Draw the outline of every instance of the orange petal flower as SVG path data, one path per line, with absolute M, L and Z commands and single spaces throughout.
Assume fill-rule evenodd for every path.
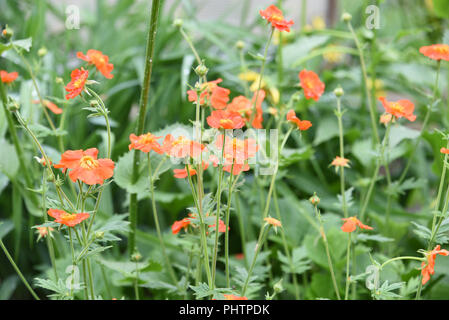
M 275 227 L 282 227 L 282 225 L 280 221 L 274 218 L 270 217 L 266 217 L 265 219 L 264 217 L 264 221 L 265 221 L 269 224 Z
M 64 111 L 62 109 L 57 106 L 57 105 L 50 101 L 44 99 L 43 102 L 46 107 L 55 114 L 60 114 Z M 32 103 L 34 104 L 38 104 L 41 102 L 38 100 L 33 100 Z
M 248 298 L 247 297 L 243 297 L 231 294 L 223 294 L 223 295 L 226 301 L 227 300 L 248 300 Z
M 239 113 L 234 112 L 225 110 L 216 110 L 211 113 L 211 115 L 207 117 L 207 123 L 212 127 L 218 129 L 238 129 L 242 128 L 245 124 L 244 120 Z
M 259 97 L 257 97 L 257 93 L 254 93 L 251 104 L 252 104 L 256 103 L 256 96 L 257 98 L 256 110 L 256 114 L 251 125 L 252 125 L 253 128 L 258 129 L 262 129 L 263 115 L 262 104 L 264 100 L 265 96 L 265 92 L 264 90 L 260 90 L 258 96 Z M 250 110 L 250 115 L 252 111 L 253 110 Z
M 109 159 L 97 159 L 98 149 L 92 148 L 85 151 L 81 150 L 68 150 L 62 154 L 60 163 L 53 166 L 56 168 L 61 168 L 64 170 L 71 169 L 69 176 L 72 181 L 80 180 L 89 185 L 99 184 L 103 184 L 104 180 L 113 176 L 113 171 L 115 166 L 113 161 Z
M 0 74 L 1 80 L 3 83 L 10 83 L 14 81 L 18 76 L 18 72 L 14 72 L 8 73 L 8 72 L 4 70 L 0 70 Z
M 244 116 L 249 112 L 250 114 L 252 105 L 250 100 L 244 96 L 241 95 L 234 98 L 231 103 L 227 106 L 227 110 L 230 111 L 239 113 L 243 116 Z
M 441 249 L 441 245 L 437 245 L 432 251 L 426 253 L 425 255 L 427 259 L 427 262 L 422 262 L 422 268 L 421 272 L 422 276 L 422 284 L 424 285 L 430 278 L 430 276 L 434 274 L 434 269 L 436 256 L 439 255 L 447 256 L 449 255 L 449 251 L 444 249 Z
M 387 101 L 385 97 L 379 97 L 378 99 L 381 101 L 384 107 L 386 112 L 396 117 L 397 118 L 405 117 L 407 119 L 412 122 L 416 120 L 416 115 L 413 115 L 414 108 L 414 104 L 410 101 L 405 99 L 394 102 Z
M 62 224 L 63 224 L 69 227 L 73 227 L 80 223 L 89 217 L 89 213 L 68 213 L 63 210 L 55 209 L 49 209 L 47 214 L 54 218 L 55 218 L 55 222 Z
M 171 228 L 172 229 L 172 233 L 175 234 L 179 233 L 181 229 L 187 229 L 187 228 L 190 224 L 190 219 L 188 218 L 184 218 L 184 219 L 177 221 L 174 222 Z
M 135 149 L 140 150 L 145 153 L 147 153 L 151 151 L 152 150 L 159 154 L 163 154 L 164 153 L 161 146 L 161 145 L 156 141 L 162 137 L 163 136 L 157 137 L 150 133 L 146 133 L 139 136 L 137 136 L 134 134 L 130 134 L 129 138 L 131 142 L 131 144 L 129 144 L 129 150 Z
M 360 220 L 358 220 L 354 215 L 353 217 L 345 218 L 341 219 L 345 222 L 341 228 L 343 232 L 347 232 L 349 233 L 355 231 L 357 226 L 362 229 L 372 230 L 373 228 L 369 226 L 362 224 Z
M 271 5 L 264 10 L 260 10 L 260 14 L 262 18 L 266 20 L 272 24 L 272 27 L 277 29 L 280 31 L 285 31 L 290 32 L 290 28 L 289 27 L 295 23 L 292 20 L 288 21 L 285 20 L 282 11 L 274 5 Z
M 255 156 L 259 148 L 255 139 L 244 139 L 232 138 L 227 136 L 225 140 L 224 155 L 225 160 L 225 164 L 233 164 L 231 163 L 240 164 L 244 164 L 246 160 Z M 216 140 L 216 146 L 220 153 L 223 148 L 224 135 L 219 135 Z
M 212 107 L 216 109 L 222 109 L 226 108 L 229 98 L 230 90 L 225 88 L 219 87 L 217 86 L 212 92 L 210 99 Z
M 320 80 L 317 74 L 312 71 L 309 71 L 305 69 L 299 73 L 300 84 L 304 91 L 304 96 L 305 94 L 306 99 L 312 99 L 318 101 L 320 97 L 323 93 L 325 88 L 325 84 Z
M 440 150 L 441 153 L 445 154 L 449 154 L 449 149 L 442 147 Z
M 168 155 L 174 157 L 180 158 L 184 158 L 188 156 L 192 157 L 196 157 L 200 155 L 203 150 L 204 150 L 205 146 L 199 142 L 188 139 L 183 136 L 179 136 L 176 140 L 171 134 L 167 134 L 163 141 L 162 150 L 164 152 Z
M 331 165 L 335 166 L 344 167 L 350 167 L 348 163 L 349 161 L 349 159 L 338 157 L 340 156 L 336 156 L 334 160 L 332 161 Z
M 183 169 L 175 169 L 173 170 L 175 179 L 176 178 L 183 179 L 188 177 L 190 173 L 190 176 L 193 176 L 197 174 L 197 171 L 194 169 L 189 165 L 188 165 Z M 187 168 L 189 168 L 189 172 L 187 172 Z M 204 164 L 203 167 L 204 169 Z M 207 165 L 206 168 L 207 170 Z
M 226 231 L 226 226 L 222 220 L 220 218 L 219 222 L 219 226 L 218 227 L 219 233 L 225 233 Z M 215 230 L 216 224 L 212 224 L 214 225 L 209 225 L 209 228 L 211 228 Z M 228 229 L 229 230 L 230 230 L 229 226 Z
M 384 124 L 388 124 L 392 119 L 392 115 L 390 113 L 386 113 L 380 116 L 380 123 Z
M 77 57 L 83 60 L 88 62 L 89 64 L 93 64 L 107 79 L 111 79 L 114 76 L 110 73 L 113 69 L 113 64 L 109 63 L 109 56 L 105 55 L 100 51 L 92 49 L 88 50 L 85 56 L 82 52 L 77 52 Z
M 76 69 L 71 72 L 71 80 L 64 89 L 68 92 L 70 92 L 66 95 L 66 99 L 72 99 L 79 95 L 84 89 L 85 84 L 87 80 L 89 73 L 88 71 L 81 67 L 81 69 Z
M 449 61 L 449 45 L 445 44 L 435 44 L 428 46 L 424 46 L 420 48 L 419 52 L 433 60 L 442 60 Z
M 39 238 L 38 240 L 42 238 L 45 238 L 49 233 L 50 232 L 54 231 L 54 229 L 50 227 L 37 227 L 38 235 L 39 233 Z
M 218 84 L 222 82 L 222 78 L 212 81 L 210 81 L 202 85 L 200 92 L 200 104 L 204 105 L 208 100 L 214 108 L 218 109 L 222 109 L 226 107 L 226 103 L 229 101 L 229 97 L 230 91 L 227 89 L 219 87 Z M 188 100 L 191 102 L 196 103 L 198 99 L 197 92 L 194 90 L 188 90 L 187 92 L 188 96 Z
M 312 124 L 310 121 L 306 120 L 300 120 L 296 115 L 295 111 L 293 110 L 289 110 L 286 117 L 287 121 L 296 124 L 297 128 L 302 131 L 308 130 L 312 125 Z

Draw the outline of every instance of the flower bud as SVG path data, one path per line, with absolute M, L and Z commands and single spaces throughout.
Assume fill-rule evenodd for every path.
M 56 83 L 59 84 L 64 84 L 63 79 L 60 77 L 56 77 L 55 80 Z
M 6 38 L 5 39 L 9 41 L 13 35 L 14 33 L 12 29 L 7 26 L 2 30 L 2 37 Z
M 140 253 L 136 251 L 135 251 L 131 257 L 131 260 L 135 262 L 136 262 L 142 259 L 142 257 Z
M 89 102 L 91 107 L 95 107 L 94 108 L 99 106 L 99 102 L 96 100 L 90 100 Z
M 279 281 L 274 284 L 273 288 L 275 293 L 279 293 L 283 291 L 284 291 L 283 285 L 282 284 L 282 280 L 284 279 L 280 279 Z
M 95 234 L 95 238 L 98 239 L 103 239 L 104 235 L 104 232 L 102 231 L 97 231 Z
M 237 49 L 241 50 L 245 47 L 245 43 L 243 41 L 239 40 L 240 41 L 237 41 L 235 45 Z
M 350 22 L 352 19 L 352 15 L 347 12 L 346 12 L 342 14 L 341 19 L 345 22 Z
M 178 18 L 179 19 L 175 19 L 173 23 L 173 26 L 177 28 L 178 28 L 182 27 L 183 23 L 183 20 Z
M 10 99 L 8 103 L 7 107 L 9 111 L 14 112 L 18 111 L 20 108 L 19 104 L 14 100 Z
M 45 47 L 41 47 L 38 51 L 38 56 L 41 57 L 45 56 L 48 52 L 48 51 Z
M 336 97 L 340 97 L 344 95 L 344 91 L 340 86 L 334 89 L 334 93 Z
M 312 205 L 317 206 L 319 204 L 320 200 L 320 199 L 316 194 L 315 192 L 313 196 L 309 198 L 309 201 Z
M 208 72 L 208 68 L 202 63 L 196 67 L 195 70 L 196 74 L 201 77 L 205 76 Z

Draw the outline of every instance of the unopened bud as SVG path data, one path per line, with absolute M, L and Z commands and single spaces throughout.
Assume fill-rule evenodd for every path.
M 279 293 L 283 291 L 284 291 L 283 285 L 282 284 L 282 280 L 284 279 L 280 279 L 279 281 L 274 284 L 273 288 L 275 293 Z
M 201 77 L 205 76 L 208 72 L 208 68 L 202 63 L 196 67 L 195 70 L 196 74 Z
M 183 23 L 183 20 L 178 18 L 179 19 L 175 19 L 173 23 L 173 26 L 178 28 L 182 27 Z
M 6 38 L 5 39 L 9 41 L 13 35 L 14 33 L 12 29 L 7 26 L 2 30 L 2 37 Z
M 90 100 L 90 102 L 89 102 L 91 107 L 97 107 L 99 106 L 99 102 L 96 100 Z
M 55 80 L 56 83 L 59 84 L 64 84 L 63 79 L 60 77 L 56 77 Z
M 334 92 L 335 96 L 340 97 L 344 95 L 344 90 L 340 87 L 338 87 L 334 89 Z
M 97 231 L 95 234 L 95 238 L 98 239 L 103 239 L 104 235 L 104 232 L 102 231 Z
M 346 12 L 342 14 L 341 19 L 345 22 L 350 22 L 352 19 L 352 15 L 347 12 Z
M 239 40 L 240 41 L 237 41 L 235 45 L 237 49 L 241 50 L 242 49 L 245 47 L 245 43 L 243 41 Z
M 317 206 L 319 204 L 320 200 L 320 199 L 316 194 L 315 192 L 313 196 L 309 198 L 309 201 L 312 205 Z
M 133 255 L 131 256 L 131 260 L 135 262 L 136 262 L 142 259 L 142 257 L 140 253 L 136 251 L 135 251 Z
M 20 107 L 18 103 L 14 100 L 11 100 L 9 101 L 7 106 L 9 111 L 14 112 L 18 111 Z
M 39 49 L 38 52 L 38 56 L 41 57 L 45 56 L 48 52 L 48 50 L 44 47 L 43 47 Z

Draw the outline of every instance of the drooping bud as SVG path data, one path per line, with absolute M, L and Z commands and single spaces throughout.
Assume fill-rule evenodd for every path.
M 48 51 L 45 47 L 41 47 L 38 51 L 38 56 L 41 57 L 45 56 L 48 52 Z
M 2 37 L 6 38 L 5 39 L 9 41 L 13 35 L 14 33 L 12 29 L 7 26 L 2 30 Z
M 320 198 L 317 196 L 316 191 L 313 196 L 309 198 L 309 201 L 312 205 L 317 206 L 319 203 L 320 202 Z
M 179 19 L 175 19 L 173 23 L 173 26 L 177 28 L 178 28 L 182 27 L 183 23 L 183 20 L 178 18 Z
M 352 15 L 347 12 L 346 12 L 342 14 L 341 19 L 345 22 L 350 22 L 352 19 Z
M 205 63 L 202 63 L 195 68 L 195 72 L 199 77 L 203 77 L 203 76 L 207 75 L 208 71 L 208 68 L 203 64 Z
M 336 97 L 340 97 L 344 95 L 344 91 L 340 86 L 334 89 L 334 93 Z
M 237 49 L 241 50 L 245 47 L 245 43 L 243 41 L 239 40 L 240 41 L 237 41 L 235 45 Z

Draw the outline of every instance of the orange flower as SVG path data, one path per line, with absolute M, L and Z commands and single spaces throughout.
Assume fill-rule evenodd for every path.
M 441 153 L 445 154 L 449 154 L 449 149 L 442 147 L 440 150 Z
M 425 255 L 427 259 L 427 262 L 422 262 L 421 268 L 422 267 L 421 273 L 422 275 L 422 282 L 423 286 L 430 278 L 430 275 L 434 275 L 434 269 L 436 256 L 439 255 L 447 256 L 449 255 L 449 251 L 444 249 L 441 249 L 441 245 L 437 245 L 432 251 L 426 253 Z
M 68 92 L 70 92 L 66 95 L 66 99 L 72 99 L 79 95 L 84 89 L 85 84 L 87 80 L 89 73 L 88 71 L 81 67 L 81 69 L 76 69 L 71 72 L 71 80 L 64 89 Z
M 262 105 L 263 100 L 264 102 L 265 95 L 265 91 L 261 90 L 260 89 L 258 96 L 258 98 L 256 93 L 255 92 L 251 102 L 253 105 L 256 101 L 257 96 L 256 113 L 256 114 L 251 125 L 253 126 L 251 127 L 258 129 L 262 129 L 263 114 Z M 250 112 L 250 116 L 252 112 L 252 110 L 251 109 Z
M 145 153 L 147 153 L 151 151 L 152 150 L 159 154 L 163 154 L 164 153 L 161 146 L 161 145 L 156 141 L 162 137 L 163 136 L 157 137 L 150 133 L 146 133 L 139 136 L 137 136 L 134 134 L 130 134 L 129 138 L 131 142 L 131 144 L 129 144 L 129 150 L 135 149 L 140 150 Z
M 248 300 L 248 298 L 247 297 L 243 297 L 231 294 L 223 294 L 223 295 L 226 301 L 227 300 Z
M 277 29 L 280 31 L 285 31 L 290 32 L 290 28 L 289 27 L 295 23 L 292 20 L 288 21 L 285 20 L 282 11 L 274 5 L 271 5 L 264 10 L 260 10 L 260 12 L 259 12 L 263 19 L 267 20 L 268 22 L 272 24 L 272 27 Z
M 218 229 L 219 233 L 225 233 L 226 231 L 226 226 L 222 220 L 220 218 L 219 223 Z M 212 224 L 214 225 L 209 225 L 209 228 L 213 228 L 211 229 L 215 230 L 216 224 Z M 230 230 L 229 226 L 228 229 L 229 230 Z
M 167 155 L 179 158 L 184 158 L 188 156 L 193 157 L 199 156 L 204 149 L 204 145 L 196 141 L 188 139 L 183 136 L 180 136 L 177 138 L 175 140 L 171 134 L 167 134 L 164 139 L 162 147 L 162 151 L 166 153 Z
M 80 223 L 89 217 L 89 213 L 68 213 L 63 210 L 55 209 L 49 209 L 47 214 L 54 218 L 55 218 L 55 222 L 62 224 L 63 224 L 69 227 L 73 227 Z
M 232 101 L 227 107 L 227 111 L 237 112 L 244 116 L 249 112 L 251 112 L 251 109 L 252 105 L 249 99 L 244 96 L 240 95 L 241 96 L 234 97 Z
M 212 112 L 210 116 L 207 117 L 207 123 L 212 127 L 218 129 L 238 129 L 242 128 L 245 124 L 244 120 L 239 113 L 234 112 L 225 110 L 217 110 Z
M 225 141 L 224 152 L 225 164 L 233 164 L 231 163 L 240 164 L 244 164 L 246 160 L 255 156 L 257 152 L 259 147 L 255 139 L 241 139 L 228 137 L 228 136 L 224 139 L 224 135 L 219 135 L 216 140 L 216 146 L 220 153 L 223 148 L 223 140 Z
M 320 80 L 317 74 L 312 71 L 308 71 L 305 69 L 299 73 L 300 84 L 304 91 L 304 96 L 305 94 L 306 99 L 312 99 L 318 101 L 320 97 L 323 93 L 325 88 L 325 84 Z
M 380 116 L 380 123 L 384 124 L 388 124 L 392 119 L 392 115 L 388 113 L 386 113 Z
M 280 221 L 274 218 L 270 217 L 266 217 L 265 219 L 264 217 L 264 221 L 265 221 L 269 224 L 275 227 L 282 227 L 282 225 Z
M 387 101 L 384 97 L 379 97 L 379 99 L 382 103 L 384 107 L 386 112 L 398 118 L 404 117 L 410 121 L 412 121 L 412 122 L 416 120 L 416 115 L 413 115 L 414 108 L 414 104 L 410 101 L 405 99 L 394 102 Z
M 38 239 L 39 241 L 41 238 L 45 238 L 49 233 L 50 231 L 50 233 L 55 230 L 54 229 L 50 227 L 37 227 Z
M 338 157 L 340 156 L 336 156 L 334 160 L 332 161 L 331 165 L 335 166 L 344 167 L 350 167 L 348 163 L 349 161 L 349 159 Z
M 177 221 L 174 222 L 171 228 L 172 229 L 172 233 L 175 234 L 179 233 L 181 229 L 182 229 L 186 230 L 187 228 L 190 224 L 190 219 L 188 218 L 184 218 L 184 219 Z
M 310 121 L 306 120 L 300 120 L 296 115 L 295 111 L 293 110 L 289 110 L 286 117 L 287 121 L 291 122 L 295 124 L 296 124 L 297 128 L 302 131 L 308 130 L 312 125 L 312 124 Z
M 193 176 L 197 174 L 197 170 L 193 169 L 191 165 L 187 165 L 184 169 L 175 169 L 173 170 L 175 179 L 176 178 L 183 179 L 188 177 L 190 173 L 190 176 Z M 209 165 L 207 162 L 203 162 L 203 170 L 205 170 L 207 169 Z M 189 168 L 189 172 L 187 172 L 187 168 Z
M 347 232 L 349 233 L 355 231 L 357 226 L 358 226 L 362 229 L 372 230 L 373 228 L 369 226 L 362 224 L 360 220 L 358 220 L 354 215 L 353 217 L 345 218 L 341 219 L 345 222 L 341 228 L 343 232 Z
M 206 83 L 201 86 L 200 100 L 200 104 L 204 105 L 208 100 L 212 106 L 216 109 L 224 109 L 229 99 L 230 90 L 225 88 L 219 87 L 218 84 L 223 81 L 220 77 L 219 79 L 212 81 Z M 187 92 L 188 96 L 188 100 L 191 102 L 196 103 L 198 99 L 197 92 L 194 90 L 188 90 Z
M 239 113 L 241 116 L 245 118 L 247 122 L 249 122 L 252 114 L 253 108 L 254 103 L 256 103 L 256 96 L 257 98 L 257 103 L 255 106 L 256 114 L 251 124 L 253 128 L 260 129 L 262 128 L 263 114 L 262 104 L 264 100 L 265 96 L 265 91 L 260 89 L 258 98 L 255 92 L 251 101 L 244 96 L 238 96 L 234 98 L 230 104 L 226 108 L 227 111 Z
M 4 70 L 0 70 L 0 74 L 1 80 L 3 83 L 10 83 L 14 81 L 18 76 L 18 72 L 14 72 L 8 73 L 8 72 Z
M 435 44 L 428 46 L 424 46 L 420 48 L 419 52 L 433 60 L 442 60 L 449 61 L 449 45 L 445 44 Z
M 114 78 L 112 77 L 114 76 L 110 73 L 113 69 L 113 64 L 109 63 L 109 56 L 105 55 L 100 51 L 92 49 L 88 50 L 85 56 L 82 52 L 77 52 L 77 57 L 85 61 L 86 61 L 90 64 L 94 64 L 99 71 L 108 79 Z
M 53 166 L 56 168 L 61 168 L 64 170 L 71 169 L 69 176 L 72 181 L 80 180 L 89 185 L 99 184 L 103 184 L 104 180 L 113 176 L 113 170 L 115 166 L 113 161 L 109 159 L 97 159 L 98 149 L 92 148 L 85 151 L 81 150 L 68 150 L 62 154 L 60 163 Z
M 57 106 L 57 105 L 50 101 L 44 99 L 43 102 L 45 106 L 49 109 L 55 114 L 60 114 L 64 111 L 62 109 Z M 38 100 L 33 100 L 32 103 L 34 104 L 38 104 L 41 102 Z

